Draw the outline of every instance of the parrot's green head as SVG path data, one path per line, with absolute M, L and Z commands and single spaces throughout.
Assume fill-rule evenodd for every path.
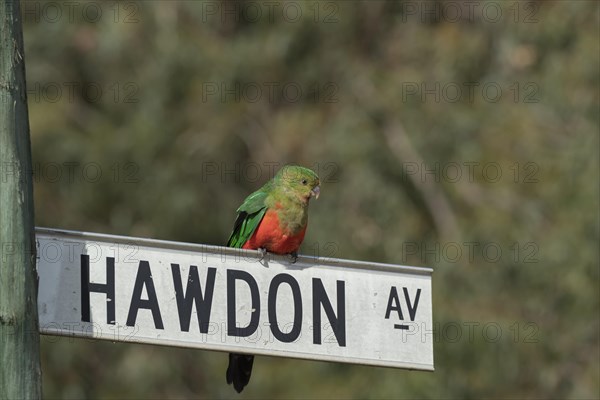
M 274 179 L 277 186 L 281 187 L 286 192 L 292 194 L 306 202 L 313 196 L 318 199 L 320 192 L 320 181 L 318 176 L 312 170 L 300 166 L 288 165 L 279 170 Z

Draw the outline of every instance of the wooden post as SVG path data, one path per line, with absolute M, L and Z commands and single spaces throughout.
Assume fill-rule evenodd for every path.
M 0 0 L 0 398 L 17 399 L 35 399 L 41 397 L 41 379 L 37 298 L 37 279 L 35 251 L 32 172 L 26 90 L 23 39 L 19 0 Z

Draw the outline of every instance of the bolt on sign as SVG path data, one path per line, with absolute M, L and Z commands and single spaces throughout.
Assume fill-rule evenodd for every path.
M 268 254 L 261 260 L 258 251 L 79 232 L 38 228 L 36 232 L 39 281 L 38 307 L 41 333 L 46 334 L 212 350 L 433 371 L 433 346 L 431 269 L 328 258 L 300 256 L 294 264 L 289 257 Z

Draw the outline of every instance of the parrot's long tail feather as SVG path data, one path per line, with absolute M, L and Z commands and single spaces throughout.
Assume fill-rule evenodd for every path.
M 232 384 L 237 392 L 241 393 L 244 388 L 249 382 L 251 375 L 253 365 L 254 357 L 253 355 L 238 354 L 230 353 L 229 356 L 229 365 L 226 372 L 226 379 L 228 384 Z

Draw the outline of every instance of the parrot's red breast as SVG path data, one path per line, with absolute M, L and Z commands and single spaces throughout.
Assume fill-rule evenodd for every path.
M 282 228 L 277 212 L 273 210 L 268 210 L 265 214 L 262 220 L 251 237 L 242 247 L 244 249 L 252 249 L 265 248 L 267 251 L 278 254 L 287 254 L 295 252 L 298 250 L 304 238 L 306 230 L 306 225 L 296 233 L 288 232 Z

